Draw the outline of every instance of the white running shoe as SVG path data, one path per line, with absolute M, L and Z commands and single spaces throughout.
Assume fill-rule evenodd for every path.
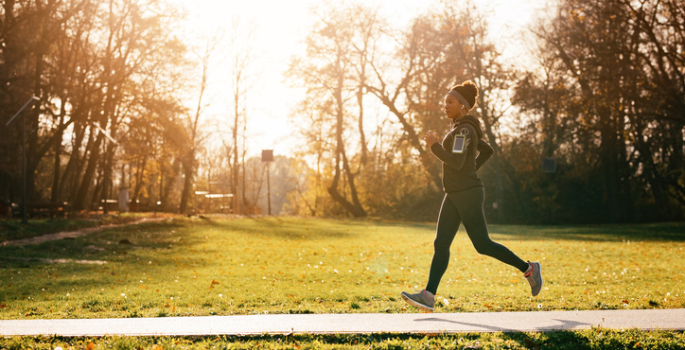
M 402 298 L 409 304 L 422 310 L 428 312 L 433 312 L 434 308 L 435 300 L 434 296 L 433 298 L 429 297 L 425 289 L 418 293 L 412 294 L 405 292 L 401 293 Z
M 524 276 L 530 284 L 532 296 L 537 296 L 542 288 L 543 282 L 541 271 L 541 264 L 538 262 L 533 262 L 527 261 L 530 267 L 527 273 L 524 274 Z

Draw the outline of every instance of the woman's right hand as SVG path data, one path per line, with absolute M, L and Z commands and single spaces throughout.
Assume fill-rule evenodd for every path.
M 438 136 L 437 135 L 434 131 L 430 130 L 431 131 L 428 131 L 424 137 L 425 142 L 426 141 L 428 148 L 432 147 L 435 143 L 439 142 Z

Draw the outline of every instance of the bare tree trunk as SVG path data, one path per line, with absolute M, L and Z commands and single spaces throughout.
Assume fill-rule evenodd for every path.
M 621 189 L 622 195 L 620 200 L 622 204 L 624 221 L 632 221 L 634 218 L 634 202 L 631 194 L 630 181 L 631 171 L 626 146 L 626 142 L 623 130 L 625 129 L 625 115 L 620 113 L 617 120 L 618 124 L 617 131 L 618 162 L 619 174 L 618 182 Z
M 354 175 L 350 172 L 350 168 L 345 153 L 344 141 L 342 137 L 343 131 L 343 120 L 344 112 L 342 92 L 343 86 L 343 74 L 341 69 L 338 76 L 337 86 L 334 92 L 334 97 L 337 104 L 336 113 L 336 162 L 334 179 L 331 185 L 328 189 L 329 193 L 335 201 L 342 205 L 347 211 L 355 217 L 365 217 L 367 214 L 361 205 L 358 198 L 356 188 L 354 185 Z M 342 159 L 344 169 L 347 174 L 347 181 L 350 186 L 353 202 L 351 203 L 342 195 L 338 191 L 338 185 L 341 174 L 341 169 L 340 165 Z M 341 68 L 341 58 L 339 53 L 338 58 L 337 67 Z
M 190 214 L 188 207 L 189 200 L 191 199 L 192 193 L 193 179 L 195 170 L 191 159 L 194 159 L 194 153 L 191 149 L 185 156 L 185 160 L 183 161 L 184 181 L 181 199 L 179 208 L 179 212 L 185 214 Z M 195 207 L 194 210 L 198 210 Z
M 603 198 L 609 222 L 616 222 L 620 221 L 618 190 L 617 167 L 616 130 L 610 112 L 601 107 L 598 114 L 600 119 L 600 130 L 601 143 L 599 148 L 600 164 L 600 171 L 602 175 L 603 190 L 604 194 Z
M 64 171 L 59 182 L 59 189 L 56 191 L 60 194 L 66 194 L 62 197 L 71 200 L 70 196 L 68 194 L 72 193 L 73 183 L 74 183 L 73 178 L 79 176 L 75 170 L 79 162 L 80 154 L 80 149 L 83 138 L 84 137 L 83 132 L 79 132 L 77 127 L 75 127 L 74 136 L 75 138 L 73 143 L 72 141 L 72 150 L 68 161 Z
M 161 199 L 162 203 L 162 210 L 167 211 L 172 211 L 171 203 L 169 203 L 169 198 L 171 191 L 173 187 L 176 182 L 179 172 L 179 167 L 177 163 L 173 163 L 171 166 L 170 175 L 167 176 L 166 185 L 163 190 Z
M 245 142 L 248 116 L 247 117 L 246 97 L 250 87 L 249 74 L 249 69 L 254 60 L 252 44 L 254 33 L 254 27 L 248 23 L 246 27 L 237 19 L 232 26 L 231 41 L 232 49 L 230 55 L 232 66 L 229 74 L 232 84 L 233 115 L 232 132 L 233 152 L 232 156 L 231 191 L 234 195 L 233 199 L 234 209 L 238 213 L 242 212 L 247 208 L 256 205 L 257 201 L 251 204 L 247 197 L 247 185 L 245 155 L 247 151 Z M 242 119 L 242 147 L 238 146 Z M 242 164 L 239 162 L 242 157 Z M 245 32 L 241 31 L 244 27 Z
M 246 193 L 247 180 L 246 177 L 246 168 L 245 170 L 246 164 L 245 157 L 247 152 L 246 145 L 246 139 L 245 135 L 246 129 L 246 123 L 243 123 L 243 132 L 242 153 L 241 151 L 242 156 L 242 160 L 241 164 L 238 164 L 237 169 L 240 169 L 242 166 L 242 203 L 244 207 L 252 207 L 258 204 L 258 199 L 255 199 L 254 203 L 249 203 Z M 261 185 L 260 188 L 261 190 Z
M 40 108 L 37 106 L 34 110 L 27 113 L 27 131 L 27 150 L 26 173 L 27 197 L 29 202 L 34 200 L 36 170 L 42 156 L 38 154 L 39 124 Z M 34 77 L 34 96 L 41 97 L 41 78 L 43 71 L 43 58 L 44 56 L 42 52 L 37 52 L 36 59 Z
M 193 118 L 189 117 L 190 141 L 190 145 L 188 150 L 182 160 L 185 176 L 184 183 L 179 211 L 184 214 L 188 214 L 188 202 L 192 194 L 192 190 L 195 171 L 196 154 L 200 141 L 198 133 L 199 122 L 203 111 L 203 100 L 204 94 L 208 86 L 208 73 L 211 56 L 217 45 L 216 37 L 208 42 L 201 57 L 202 63 L 202 72 L 199 97 L 196 111 Z
M 146 167 L 147 159 L 147 155 L 143 155 L 143 159 L 138 159 L 137 163 L 136 172 L 136 182 L 134 188 L 133 186 L 133 191 L 131 199 L 133 203 L 137 203 L 139 194 L 142 186 L 144 183 L 144 174 Z
M 653 153 L 649 146 L 644 140 L 643 132 L 645 128 L 642 122 L 637 121 L 635 129 L 635 140 L 644 168 L 644 174 L 650 186 L 650 188 L 656 204 L 659 209 L 658 211 L 661 215 L 666 214 L 667 210 L 666 205 L 666 195 L 662 185 L 662 180 L 653 157 Z
M 239 124 L 239 93 L 238 91 L 239 87 L 234 87 L 234 121 L 232 133 L 233 145 L 233 168 L 234 170 L 231 174 L 231 190 L 234 195 L 233 199 L 234 201 L 234 210 L 236 214 L 243 212 L 243 207 L 246 205 L 244 195 L 245 189 L 243 183 L 243 195 L 238 197 L 238 188 L 239 184 L 238 182 L 241 166 L 239 162 L 238 132 Z M 238 77 L 234 83 L 238 85 Z M 243 169 L 243 179 L 245 170 Z
M 363 126 L 364 112 L 363 101 L 365 81 L 366 80 L 365 73 L 365 69 L 366 63 L 362 61 L 362 71 L 360 75 L 360 84 L 357 91 L 357 102 L 359 111 L 358 122 L 358 127 L 360 135 L 361 157 L 360 161 L 359 168 L 360 169 L 367 163 L 368 153 L 365 134 Z
M 88 164 L 75 197 L 73 204 L 73 208 L 76 210 L 81 210 L 86 209 L 86 199 L 95 174 L 96 166 L 100 157 L 100 146 L 103 140 L 104 136 L 101 132 L 97 137 L 90 151 L 90 154 L 88 158 Z
M 72 209 L 76 210 L 74 204 L 76 200 L 78 194 L 79 188 L 82 183 L 82 180 L 84 172 L 83 167 L 86 162 L 88 156 L 92 151 L 95 146 L 96 139 L 93 133 L 89 131 L 88 134 L 88 139 L 83 154 L 78 156 L 74 164 L 74 172 L 71 183 L 71 191 L 70 201 L 72 204 Z M 84 126 L 81 131 L 85 134 L 86 130 L 90 128 Z M 77 138 L 77 142 L 79 141 Z
M 54 158 L 54 162 L 53 183 L 51 193 L 51 202 L 55 203 L 59 202 L 60 175 L 61 167 L 62 141 L 61 132 L 58 136 L 56 134 L 54 146 L 55 151 Z M 65 104 L 63 99 L 60 113 L 59 124 L 58 128 L 61 128 L 64 122 L 65 108 Z

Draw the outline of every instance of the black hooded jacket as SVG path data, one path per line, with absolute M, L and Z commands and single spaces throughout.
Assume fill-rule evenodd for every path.
M 480 121 L 474 116 L 468 115 L 458 119 L 455 119 L 452 125 L 452 129 L 445 137 L 442 144 L 436 143 L 431 147 L 431 151 L 443 162 L 443 188 L 446 193 L 458 192 L 475 187 L 483 187 L 482 181 L 477 176 L 476 171 L 494 154 L 494 150 L 483 140 L 483 133 L 480 126 Z M 458 154 L 451 152 L 455 135 L 465 135 L 465 147 L 463 153 Z

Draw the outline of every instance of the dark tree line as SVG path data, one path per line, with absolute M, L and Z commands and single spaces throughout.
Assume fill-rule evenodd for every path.
M 184 13 L 172 4 L 158 0 L 1 0 L 0 17 L 0 202 L 21 203 L 21 121 L 5 127 L 5 123 L 33 95 L 40 100 L 26 112 L 28 156 L 27 171 L 29 204 L 67 203 L 73 212 L 101 207 L 103 198 L 116 199 L 120 188 L 128 189 L 133 210 L 160 210 L 187 213 L 197 211 L 194 191 L 210 189 L 211 185 L 197 175 L 218 170 L 230 173 L 231 187 L 222 191 L 236 194 L 237 201 L 229 205 L 238 209 L 254 206 L 257 200 L 246 189 L 259 180 L 247 177 L 245 135 L 247 131 L 246 94 L 250 91 L 247 68 L 250 63 L 249 48 L 237 48 L 241 42 L 251 43 L 249 39 L 237 38 L 227 43 L 218 35 L 212 39 L 186 38 Z M 216 134 L 206 115 L 208 104 L 207 93 L 217 72 L 216 62 L 221 60 L 227 55 L 226 64 L 241 58 L 228 72 L 237 77 L 233 83 L 234 115 L 214 116 L 231 120 L 233 138 Z M 216 153 L 206 141 L 212 136 L 220 141 L 223 157 L 208 156 Z
M 557 15 L 552 21 L 533 29 L 539 40 L 540 71 L 526 72 L 518 83 L 514 100 L 524 113 L 535 115 L 538 130 L 530 129 L 525 135 L 531 138 L 539 133 L 540 144 L 522 144 L 518 148 L 535 147 L 542 157 L 556 157 L 559 163 L 559 171 L 554 175 L 538 176 L 528 170 L 527 176 L 535 180 L 528 183 L 540 203 L 528 200 L 521 206 L 534 206 L 545 221 L 565 220 L 603 222 L 629 222 L 635 220 L 682 220 L 685 203 L 685 159 L 683 154 L 685 118 L 685 9 L 680 1 L 584 1 L 561 1 Z
M 27 172 L 29 201 L 45 200 L 71 203 L 75 210 L 86 209 L 112 187 L 112 173 L 117 163 L 115 155 L 151 147 L 149 138 L 142 140 L 148 145 L 136 145 L 124 141 L 136 139 L 135 134 L 155 132 L 153 126 L 146 130 L 131 128 L 142 119 L 147 119 L 149 123 L 164 128 L 163 119 L 173 119 L 180 111 L 170 92 L 174 69 L 181 64 L 185 48 L 173 34 L 173 25 L 180 15 L 162 2 L 142 0 L 48 0 L 22 1 L 3 1 L 0 26 L 0 113 L 2 140 L 2 151 L 0 155 L 0 171 L 3 179 L 2 196 L 15 200 L 19 191 L 19 158 L 20 122 L 5 128 L 4 122 L 32 95 L 41 99 L 34 108 L 26 113 L 28 150 Z

